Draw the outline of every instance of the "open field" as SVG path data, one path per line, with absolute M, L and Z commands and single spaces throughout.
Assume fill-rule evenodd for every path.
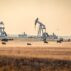
M 39 58 L 41 59 L 33 58 L 19 58 L 5 57 L 1 57 L 0 55 L 0 71 L 71 71 L 71 61 L 59 60 L 47 59 L 43 59 Z
M 0 42 L 0 67 L 0 71 L 71 71 L 71 42 L 64 42 L 60 43 L 48 41 L 50 42 L 46 44 L 47 43 L 44 43 L 41 41 L 36 42 L 35 40 L 35 42 L 31 41 L 27 41 L 13 40 L 15 41 L 10 41 L 6 43 L 6 45 L 1 44 L 3 42 Z M 31 43 L 33 45 L 27 45 L 27 43 Z
M 41 59 L 49 58 L 54 59 L 67 60 L 71 60 L 71 42 L 66 42 L 58 43 L 54 42 L 44 43 L 42 41 L 38 42 L 34 42 L 30 41 L 31 42 L 21 41 L 10 41 L 6 43 L 6 45 L 1 44 L 1 41 L 0 44 L 0 56 L 4 56 L 15 57 L 19 57 L 24 58 L 24 57 L 29 58 L 33 57 L 31 58 L 43 58 Z M 31 43 L 33 45 L 27 45 L 27 43 Z

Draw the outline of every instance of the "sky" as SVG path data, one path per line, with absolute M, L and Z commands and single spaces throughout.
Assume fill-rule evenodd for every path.
M 52 34 L 53 32 L 57 35 L 67 36 L 71 36 L 71 0 L 0 0 L 0 21 L 3 21 L 5 26 L 5 31 L 9 34 L 20 34 L 24 32 L 28 33 L 26 34 L 36 35 L 38 30 L 39 29 L 35 29 L 34 22 L 35 24 L 35 20 L 38 16 L 39 20 L 40 21 L 46 26 L 46 30 L 48 34 Z M 37 27 L 35 28 L 38 28 L 38 24 Z

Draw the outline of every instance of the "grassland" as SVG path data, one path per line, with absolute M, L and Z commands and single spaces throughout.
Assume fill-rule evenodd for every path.
M 48 59 L 44 59 L 30 58 L 13 58 L 9 57 L 11 58 L 7 57 L 0 57 L 0 71 L 71 71 L 71 61 L 59 60 Z
M 47 44 L 42 43 L 44 42 L 29 42 L 33 45 L 27 45 L 27 42 L 11 41 L 12 42 L 7 42 L 6 45 L 1 44 L 1 41 L 0 44 L 0 71 L 71 71 L 71 42 L 55 43 L 57 42 L 50 42 Z

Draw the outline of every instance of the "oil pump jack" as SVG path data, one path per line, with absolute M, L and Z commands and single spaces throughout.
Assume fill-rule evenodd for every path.
M 36 18 L 35 23 L 35 28 L 37 24 L 39 25 L 38 34 L 38 36 L 42 38 L 45 43 L 47 43 L 47 41 L 46 40 L 49 35 L 48 34 L 47 32 L 46 34 L 46 28 L 44 24 L 40 22 L 38 18 Z
M 44 24 L 41 23 L 38 19 L 38 17 L 35 21 L 35 26 L 38 24 L 39 25 L 38 36 L 42 36 L 43 32 L 46 32 L 46 28 Z
M 3 21 L 1 21 L 0 24 L 0 37 L 1 41 L 3 41 L 7 42 L 5 41 L 12 40 L 14 39 L 8 37 L 7 34 L 4 29 L 5 29 Z M 4 42 L 3 42 L 3 43 L 4 43 Z
M 4 24 L 1 20 L 0 25 L 0 37 L 6 37 L 7 35 L 5 31 L 4 32 L 5 26 L 4 28 Z

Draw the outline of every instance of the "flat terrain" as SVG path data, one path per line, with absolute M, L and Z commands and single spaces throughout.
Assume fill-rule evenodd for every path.
M 35 58 L 17 58 L 7 57 L 3 56 L 5 57 L 1 56 L 0 57 L 0 71 L 71 71 L 71 61 L 58 60 L 48 59 L 43 59 L 39 58 L 41 59 Z
M 25 41 L 21 40 L 23 41 L 19 40 L 16 40 L 12 41 L 6 42 L 6 45 L 2 44 L 2 42 L 0 42 L 0 56 L 14 57 L 14 58 L 18 57 L 19 59 L 19 57 L 24 58 L 40 58 L 45 59 L 49 58 L 50 59 L 65 60 L 70 60 L 71 62 L 71 42 L 64 42 L 60 43 L 54 42 L 49 41 L 48 43 L 44 43 L 41 41 Z M 27 43 L 31 43 L 31 45 L 27 45 Z
M 51 41 L 47 42 L 49 43 L 44 43 L 41 41 L 29 41 L 19 40 L 16 40 L 12 41 L 6 42 L 6 44 L 2 44 L 1 40 L 0 43 L 0 71 L 71 71 L 71 42 L 65 42 L 59 43 Z M 31 45 L 27 45 L 27 43 L 31 43 Z

